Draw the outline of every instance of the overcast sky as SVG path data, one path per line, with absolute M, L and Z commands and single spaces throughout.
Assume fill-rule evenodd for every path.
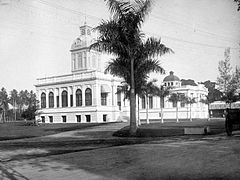
M 105 3 L 103 0 L 0 0 L 0 63 L 1 67 L 0 80 L 0 86 L 5 88 L 9 91 L 13 89 L 22 90 L 22 89 L 35 90 L 36 79 L 50 76 L 67 74 L 71 73 L 71 57 L 69 51 L 72 43 L 79 34 L 79 26 L 83 25 L 86 18 L 88 26 L 97 26 L 102 19 L 109 19 L 109 12 Z M 224 51 L 226 47 L 231 47 L 231 63 L 233 67 L 240 66 L 240 48 L 239 44 L 240 40 L 240 12 L 237 12 L 237 4 L 230 0 L 155 0 L 152 10 L 145 22 L 142 30 L 148 35 L 161 38 L 163 43 L 174 50 L 175 54 L 163 56 L 160 59 L 161 64 L 167 72 L 172 71 L 181 79 L 192 79 L 197 82 L 209 80 L 215 81 L 218 75 L 218 62 L 224 58 Z M 158 79 L 160 80 L 166 76 L 162 75 Z

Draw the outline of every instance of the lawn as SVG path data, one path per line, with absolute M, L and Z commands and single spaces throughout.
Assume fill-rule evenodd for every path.
M 36 137 L 54 134 L 62 132 L 80 129 L 84 129 L 89 127 L 105 125 L 107 123 L 83 123 L 79 124 L 75 123 L 69 124 L 70 123 L 65 124 L 61 123 L 62 124 L 42 124 L 39 126 L 30 126 L 23 122 L 10 122 L 6 123 L 0 123 L 0 140 L 6 140 L 27 138 Z M 211 130 L 211 134 L 215 134 L 225 132 L 224 122 L 225 123 L 224 119 L 215 119 L 210 121 L 204 120 L 195 120 L 192 122 L 186 121 L 178 123 L 174 122 L 159 123 L 143 124 L 138 128 L 137 133 L 137 137 L 157 137 L 176 136 L 180 136 L 184 135 L 184 128 L 189 127 L 204 127 L 208 126 Z M 103 131 L 101 132 L 84 132 L 78 133 L 85 135 L 104 138 L 107 135 L 112 136 L 112 132 Z M 129 135 L 129 126 L 126 126 L 118 131 L 114 132 L 113 136 L 128 137 Z
M 82 129 L 95 126 L 100 126 L 106 123 L 83 123 L 79 124 L 73 123 L 69 124 L 42 124 L 38 126 L 31 126 L 24 122 L 8 122 L 6 123 L 0 123 L 0 140 L 5 140 L 18 139 L 36 137 L 54 134 L 66 131 L 69 131 L 73 130 Z
M 189 119 L 188 121 L 183 121 L 178 123 L 176 122 L 167 122 L 163 123 L 157 122 L 148 124 L 144 123 L 138 127 L 137 132 L 137 137 L 154 137 L 175 136 L 179 136 L 184 135 L 184 128 L 195 127 L 209 127 L 211 131 L 210 134 L 216 134 L 225 132 L 225 119 L 220 118 L 218 119 L 212 119 L 209 121 L 206 119 L 196 119 L 190 123 Z M 114 136 L 126 137 L 130 136 L 129 133 L 129 127 L 125 127 L 120 130 L 114 133 Z

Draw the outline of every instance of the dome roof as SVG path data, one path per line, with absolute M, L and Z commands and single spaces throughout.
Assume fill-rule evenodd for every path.
M 163 80 L 164 81 L 180 81 L 180 79 L 176 76 L 175 76 L 173 71 L 170 71 L 170 75 L 166 76 Z

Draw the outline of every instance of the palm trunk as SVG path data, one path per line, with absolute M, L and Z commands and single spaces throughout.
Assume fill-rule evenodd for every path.
M 161 123 L 164 123 L 163 116 L 163 108 L 161 106 Z
M 134 59 L 131 59 L 131 82 L 130 99 L 130 135 L 134 136 L 135 135 L 136 135 L 137 130 L 136 113 L 136 97 L 135 92 L 134 71 Z
M 161 113 L 161 123 L 164 123 L 163 116 L 163 108 L 164 98 L 163 100 L 161 99 L 160 99 Z M 161 102 L 162 100 L 162 104 Z
M 191 110 L 191 103 L 190 105 L 190 121 L 192 121 L 192 116 L 191 113 L 192 115 Z
M 3 112 L 3 123 L 7 122 L 6 121 L 6 118 L 5 109 Z
M 177 122 L 179 122 L 178 115 L 178 105 L 176 108 L 176 118 Z
M 146 123 L 149 124 L 148 110 L 148 95 L 146 95 L 146 105 L 147 103 L 146 108 Z
M 139 100 L 139 95 L 138 98 L 138 125 L 141 125 L 140 117 L 140 113 Z

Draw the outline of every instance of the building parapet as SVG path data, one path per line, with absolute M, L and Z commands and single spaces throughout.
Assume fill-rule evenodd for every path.
M 102 79 L 108 79 L 110 80 L 114 78 L 116 80 L 120 80 L 120 78 L 116 78 L 109 74 L 105 74 L 101 72 L 96 71 L 92 70 L 94 71 L 86 71 L 77 73 L 69 74 L 58 76 L 54 76 L 42 78 L 37 79 L 37 83 L 36 86 L 38 86 L 48 84 L 60 83 L 63 82 L 74 81 L 86 79 L 95 79 L 93 78 Z

